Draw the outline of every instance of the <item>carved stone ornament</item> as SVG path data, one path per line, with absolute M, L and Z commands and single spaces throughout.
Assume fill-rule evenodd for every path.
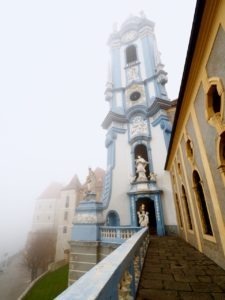
M 76 214 L 74 218 L 74 221 L 77 223 L 89 224 L 93 224 L 98 223 L 99 220 L 98 219 L 97 215 L 93 215 L 89 214 L 85 213 L 87 214 Z
M 122 41 L 123 43 L 127 43 L 134 40 L 134 38 L 135 40 L 137 36 L 137 32 L 133 30 L 134 31 L 129 31 L 125 33 L 122 37 Z
M 130 134 L 131 138 L 136 135 L 147 135 L 148 133 L 148 131 L 147 120 L 144 120 L 141 116 L 137 116 L 133 118 L 130 125 Z
M 128 82 L 132 82 L 131 81 L 139 79 L 138 68 L 137 64 L 136 66 L 132 66 L 127 69 L 127 78 Z

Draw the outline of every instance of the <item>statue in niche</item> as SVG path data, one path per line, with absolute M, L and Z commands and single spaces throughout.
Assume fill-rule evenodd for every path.
M 147 227 L 149 223 L 149 213 L 145 211 L 145 206 L 146 205 L 142 204 L 139 211 L 137 212 L 139 220 L 139 223 L 141 227 Z
M 138 181 L 147 181 L 146 173 L 146 169 L 145 168 L 149 163 L 143 158 L 139 155 L 138 154 L 138 158 L 135 160 L 136 166 L 136 171 L 138 175 L 137 179 L 135 180 Z
M 95 194 L 96 192 L 96 176 L 94 172 L 93 172 L 91 168 L 89 168 L 89 173 L 86 180 L 87 188 L 87 194 Z

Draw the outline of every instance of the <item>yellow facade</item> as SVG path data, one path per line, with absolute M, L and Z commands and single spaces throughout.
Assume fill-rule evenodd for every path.
M 224 90 L 225 84 L 225 0 L 208 0 L 206 1 L 197 1 L 196 10 L 191 37 L 180 91 L 177 110 L 166 165 L 166 169 L 170 171 L 173 185 L 173 189 L 180 235 L 187 241 L 211 258 L 222 267 L 225 268 L 225 106 Z

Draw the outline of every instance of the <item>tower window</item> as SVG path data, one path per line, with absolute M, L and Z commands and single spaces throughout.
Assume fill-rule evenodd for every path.
M 200 178 L 198 172 L 195 170 L 193 173 L 194 192 L 195 192 L 197 203 L 201 219 L 202 227 L 203 229 L 203 233 L 209 235 L 213 235 L 212 229 L 209 216 L 207 207 L 203 190 Z
M 137 56 L 136 47 L 133 45 L 132 45 L 126 48 L 126 60 L 127 64 L 134 62 L 138 61 L 137 60 Z
M 65 225 L 63 228 L 63 232 L 64 234 L 67 233 L 67 227 Z
M 182 198 L 184 203 L 186 215 L 187 217 L 188 227 L 191 231 L 193 229 L 192 224 L 190 213 L 189 207 L 186 195 L 186 192 L 184 187 L 182 184 Z

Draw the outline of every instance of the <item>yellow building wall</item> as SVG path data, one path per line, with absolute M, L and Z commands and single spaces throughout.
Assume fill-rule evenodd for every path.
M 183 238 L 211 258 L 222 267 L 225 268 L 225 203 L 224 198 L 225 186 L 224 173 L 225 171 L 221 165 L 219 154 L 219 145 L 221 138 L 221 134 L 225 131 L 224 104 L 225 68 L 225 38 L 223 40 L 223 33 L 225 37 L 225 0 L 217 1 L 208 0 L 206 4 L 196 45 L 184 94 L 171 149 L 168 160 L 167 169 L 171 171 L 171 176 L 180 235 Z M 198 207 L 193 185 L 192 175 L 194 170 L 199 173 L 210 221 L 212 227 L 213 235 L 205 234 L 202 227 L 201 217 L 201 212 Z M 221 98 L 221 105 L 219 113 L 212 115 L 210 111 L 211 107 L 207 95 L 212 85 L 216 85 L 218 93 Z M 192 231 L 187 227 L 187 214 L 183 198 L 181 186 L 183 185 L 185 189 L 192 223 Z M 213 54 L 219 60 L 221 57 L 221 50 L 223 54 L 223 61 L 221 58 L 220 67 L 214 68 L 213 62 L 217 60 L 213 58 Z M 187 143 L 190 139 L 193 152 L 192 157 L 188 157 Z M 180 217 L 183 223 L 181 226 Z M 218 51 L 214 48 L 217 47 Z

